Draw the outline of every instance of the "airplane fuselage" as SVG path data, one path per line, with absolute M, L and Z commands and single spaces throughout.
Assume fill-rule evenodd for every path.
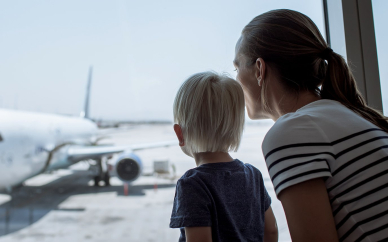
M 0 189 L 10 188 L 21 183 L 27 179 L 36 175 L 44 171 L 67 167 L 74 164 L 67 159 L 67 154 L 66 149 L 71 145 L 88 145 L 92 144 L 96 141 L 98 128 L 95 123 L 87 119 L 57 115 L 0 109 Z

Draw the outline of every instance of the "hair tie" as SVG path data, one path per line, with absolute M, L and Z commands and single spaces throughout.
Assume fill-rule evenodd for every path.
M 332 56 L 330 55 L 334 52 L 333 51 L 330 47 L 327 47 L 325 50 L 324 49 L 320 55 L 321 58 L 325 60 L 327 60 Z

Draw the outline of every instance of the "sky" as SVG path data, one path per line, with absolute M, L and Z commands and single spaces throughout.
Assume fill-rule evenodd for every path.
M 1 82 L 0 95 L 0 107 L 22 110 L 73 115 L 79 115 L 83 108 L 87 78 L 89 67 L 93 65 L 93 79 L 90 104 L 90 113 L 92 118 L 110 120 L 172 120 L 172 105 L 176 92 L 185 79 L 196 72 L 211 70 L 228 73 L 233 77 L 235 76 L 233 64 L 234 48 L 243 27 L 254 17 L 269 10 L 280 8 L 294 9 L 307 15 L 316 23 L 320 30 L 324 30 L 323 12 L 321 0 L 238 0 L 232 1 L 222 0 L 199 0 L 195 1 L 177 0 L 160 1 L 152 0 L 139 1 L 119 0 L 82 0 L 50 1 L 46 0 L 22 1 L 18 0 L 12 1 L 0 0 L 0 78 Z M 384 90 L 388 90 L 388 73 L 380 70 L 381 78 L 385 80 Z M 388 63 L 388 57 L 385 50 L 385 55 L 379 55 L 379 63 Z M 373 5 L 387 5 L 385 0 L 374 0 Z M 376 8 L 379 13 L 384 19 L 382 8 Z M 378 41 L 378 47 L 385 48 Z
M 376 39 L 377 50 L 379 66 L 380 78 L 383 106 L 384 115 L 388 117 L 388 67 L 387 69 L 388 63 L 388 37 L 387 20 L 388 0 L 372 0 L 372 4 L 374 19 Z

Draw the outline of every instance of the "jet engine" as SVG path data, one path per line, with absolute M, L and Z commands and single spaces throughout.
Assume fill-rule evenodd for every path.
M 142 163 L 139 157 L 133 153 L 131 152 L 125 152 L 121 154 L 114 160 L 114 161 L 110 163 L 112 165 L 109 169 L 111 173 L 114 173 L 112 175 L 116 176 L 121 180 L 124 182 L 132 182 L 134 181 L 141 175 L 143 167 Z

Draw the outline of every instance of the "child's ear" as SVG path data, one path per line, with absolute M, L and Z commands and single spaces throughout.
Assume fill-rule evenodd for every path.
M 183 146 L 185 145 L 182 131 L 181 127 L 177 124 L 173 124 L 175 125 L 173 127 L 177 137 L 179 141 L 179 146 Z

